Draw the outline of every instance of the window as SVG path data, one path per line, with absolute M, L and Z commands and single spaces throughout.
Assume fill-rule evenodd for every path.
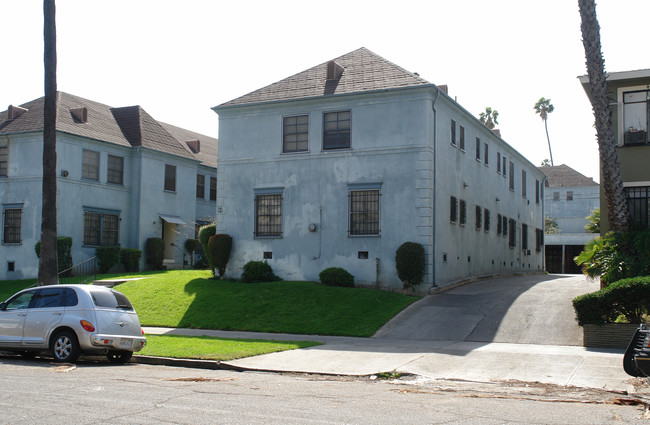
M 509 247 L 512 248 L 516 247 L 516 222 L 513 218 L 508 220 L 509 228 Z
M 257 193 L 255 199 L 255 237 L 282 237 L 282 193 Z
M 114 213 L 95 210 L 86 210 L 84 213 L 84 222 L 83 245 L 90 246 L 118 246 L 118 239 L 119 217 L 118 213 Z
M 507 177 L 507 158 L 504 154 L 502 157 L 502 175 L 505 177 Z
M 165 164 L 164 191 L 168 191 L 175 192 L 176 190 L 176 166 Z
M 502 218 L 501 214 L 497 214 L 497 234 L 499 237 L 502 233 Z
M 0 146 L 0 177 L 6 177 L 8 174 L 8 146 Z
M 450 220 L 452 223 L 456 223 L 458 219 L 458 205 L 457 198 L 451 195 L 450 200 Z
M 502 224 L 503 236 L 506 237 L 507 237 L 508 233 L 508 219 L 506 216 L 502 216 Z
M 527 194 L 526 185 L 526 171 L 522 169 L 522 197 L 525 198 L 526 198 Z
M 350 190 L 349 197 L 349 236 L 378 236 L 380 233 L 380 193 L 379 189 L 370 189 L 368 190 Z
M 535 185 L 535 190 L 536 194 L 535 195 L 536 203 L 539 204 L 540 200 L 540 183 L 537 179 Z
M 648 210 L 650 205 L 648 201 L 650 197 L 650 187 L 626 187 L 624 190 L 626 197 L 630 218 L 632 223 L 644 226 L 650 226 Z
M 216 201 L 217 193 L 217 178 L 215 177 L 210 177 L 210 201 Z
M 196 198 L 203 199 L 204 199 L 205 195 L 205 176 L 203 175 L 197 174 L 196 193 Z
M 489 232 L 490 230 L 490 213 L 489 209 L 485 208 L 484 211 L 484 230 L 485 232 Z
M 487 167 L 489 164 L 489 148 L 487 143 L 488 142 L 484 143 L 484 163 Z
M 558 191 L 554 191 L 553 194 L 553 201 L 559 201 L 560 199 L 560 192 Z
M 457 145 L 456 138 L 456 122 L 455 120 L 451 120 L 451 144 L 452 146 L 456 146 Z
M 332 112 L 324 114 L 324 122 L 323 145 L 324 150 L 332 149 L 349 148 L 350 144 L 351 115 L 350 111 L 342 111 L 340 112 Z
M 460 199 L 459 208 L 460 217 L 459 221 L 460 225 L 465 225 L 467 220 L 467 215 L 466 204 L 465 200 Z
M 482 228 L 482 217 L 483 213 L 481 207 L 477 205 L 475 209 L 475 226 L 476 230 L 481 230 Z
M 528 248 L 528 225 L 524 224 L 522 224 L 522 248 L 523 250 L 527 250 Z
M 309 119 L 309 115 L 301 115 L 299 116 L 283 117 L 283 152 L 286 153 L 303 152 L 308 151 L 308 139 Z M 348 119 L 348 148 L 349 146 L 349 117 Z
M 476 153 L 476 160 L 480 162 L 481 160 L 481 151 L 482 147 L 480 138 L 477 137 L 476 140 L 476 145 L 475 149 Z
M 459 126 L 459 146 L 462 152 L 463 151 L 464 153 L 465 149 L 465 133 L 464 128 L 463 126 Z
M 574 191 L 567 191 L 566 196 L 566 200 L 568 201 L 572 201 L 574 199 L 573 192 Z
M 650 90 L 640 90 L 638 91 L 632 91 L 623 93 L 623 116 L 624 144 L 637 144 L 648 142 L 647 136 L 649 115 L 648 103 L 650 102 Z
M 536 229 L 536 252 L 541 252 L 544 244 L 543 238 L 544 232 L 540 229 Z
M 514 191 L 514 164 L 511 160 L 509 163 L 510 172 L 509 181 L 509 189 L 512 191 Z
M 501 174 L 501 153 L 499 152 L 497 152 L 497 158 L 496 162 L 497 166 L 497 173 L 500 174 Z
M 112 155 L 108 155 L 108 159 L 107 182 L 109 183 L 121 185 L 123 184 L 124 158 L 122 157 Z
M 22 212 L 22 207 L 5 207 L 3 210 L 3 235 L 2 244 L 21 244 Z
M 82 178 L 87 179 L 99 181 L 99 152 L 87 150 L 84 149 L 82 156 L 83 156 L 82 163 Z

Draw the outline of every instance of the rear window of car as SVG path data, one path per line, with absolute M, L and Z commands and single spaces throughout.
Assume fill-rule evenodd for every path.
M 91 295 L 94 303 L 97 307 L 113 308 L 116 309 L 133 310 L 133 307 L 127 298 L 122 294 L 116 291 L 110 290 L 112 291 L 91 291 Z

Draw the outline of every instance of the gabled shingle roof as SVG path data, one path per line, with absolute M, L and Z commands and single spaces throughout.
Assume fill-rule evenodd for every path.
M 432 84 L 412 72 L 407 71 L 365 48 L 361 48 L 332 60 L 344 68 L 340 78 L 327 80 L 327 68 L 329 61 L 270 85 L 220 105 L 215 108 L 231 106 L 289 100 L 343 94 L 408 87 L 430 85 Z
M 209 166 L 216 167 L 217 153 L 217 139 L 158 122 L 139 106 L 115 108 L 63 92 L 57 92 L 57 131 L 128 147 L 140 146 L 186 158 L 196 159 Z M 43 116 L 44 98 L 40 98 L 19 106 L 28 110 L 13 120 L 8 120 L 8 111 L 0 112 L 0 134 L 9 134 L 18 132 L 43 131 Z M 187 147 L 186 140 L 197 139 L 201 141 L 201 152 L 195 154 Z M 86 107 L 88 118 L 86 122 L 79 121 L 70 110 Z M 168 128 L 176 128 L 173 132 Z
M 562 164 L 557 166 L 547 166 L 539 167 L 537 168 L 546 175 L 548 179 L 548 187 L 569 187 L 592 186 L 599 186 L 592 178 L 585 176 L 566 165 Z

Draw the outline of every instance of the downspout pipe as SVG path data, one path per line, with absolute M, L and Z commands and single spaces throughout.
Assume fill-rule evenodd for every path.
M 432 166 L 433 170 L 433 195 L 432 203 L 433 201 L 432 226 L 432 237 L 431 260 L 431 272 L 432 276 L 431 287 L 428 292 L 430 292 L 437 287 L 435 280 L 436 280 L 435 274 L 436 252 L 436 218 L 437 210 L 436 206 L 437 192 L 436 187 L 437 183 L 436 172 L 436 162 L 437 128 L 437 122 L 436 103 L 438 99 L 440 91 L 440 88 L 436 87 L 436 95 L 432 102 L 433 122 L 433 162 Z

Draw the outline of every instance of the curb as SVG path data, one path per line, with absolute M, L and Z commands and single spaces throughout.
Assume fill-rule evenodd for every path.
M 189 359 L 184 359 L 164 357 L 143 356 L 135 355 L 131 358 L 130 363 L 134 363 L 154 365 L 159 365 L 181 367 L 201 369 L 218 370 L 227 370 L 241 372 L 247 371 L 249 369 L 238 367 L 217 361 L 211 360 Z

